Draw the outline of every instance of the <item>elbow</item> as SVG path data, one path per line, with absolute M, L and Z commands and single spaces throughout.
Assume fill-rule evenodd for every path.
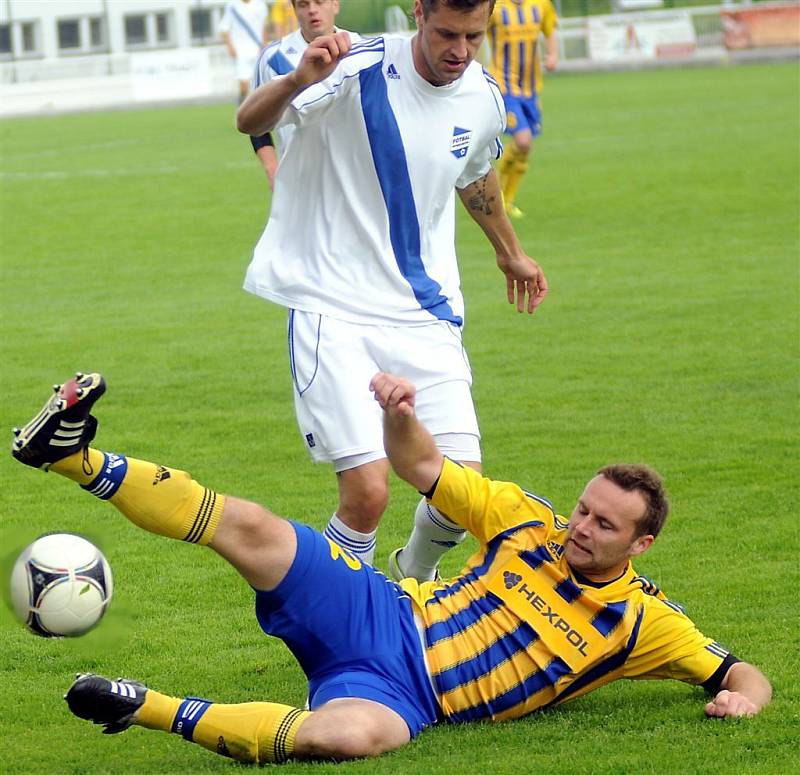
M 256 136 L 258 133 L 254 131 L 252 118 L 248 114 L 245 103 L 243 103 L 236 112 L 236 127 L 239 132 L 245 134 Z

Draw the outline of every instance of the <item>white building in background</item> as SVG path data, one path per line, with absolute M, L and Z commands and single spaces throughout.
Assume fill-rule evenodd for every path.
M 225 6 L 224 0 L 47 0 L 0 0 L 0 63 L 41 61 L 102 55 L 117 55 L 141 51 L 215 45 L 219 43 L 217 28 Z
M 163 100 L 234 97 L 237 89 L 232 64 L 217 32 L 226 0 L 0 0 L 0 115 L 27 114 L 55 111 L 120 106 Z

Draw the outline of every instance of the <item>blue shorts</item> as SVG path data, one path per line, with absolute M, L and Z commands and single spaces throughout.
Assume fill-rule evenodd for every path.
M 413 737 L 439 719 L 439 709 L 425 666 L 422 648 L 413 617 L 411 600 L 397 584 L 370 566 L 363 564 L 310 527 L 292 522 L 297 538 L 297 554 L 284 580 L 272 592 L 256 591 L 256 615 L 263 631 L 283 640 L 298 661 L 309 681 L 309 706 L 311 711 L 332 699 L 350 697 L 371 700 L 389 707 L 404 719 Z
M 525 130 L 529 130 L 534 138 L 542 133 L 542 117 L 537 94 L 531 97 L 527 98 L 504 95 L 504 101 L 507 118 L 507 124 L 506 133 L 512 135 Z

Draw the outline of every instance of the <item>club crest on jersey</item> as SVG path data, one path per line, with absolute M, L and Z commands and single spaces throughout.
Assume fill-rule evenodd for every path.
M 394 64 L 390 63 L 386 71 L 387 78 L 391 79 L 395 79 L 399 80 L 400 76 Z
M 450 150 L 454 157 L 458 159 L 463 158 L 466 154 L 468 150 L 471 137 L 471 130 L 459 127 L 454 127 Z

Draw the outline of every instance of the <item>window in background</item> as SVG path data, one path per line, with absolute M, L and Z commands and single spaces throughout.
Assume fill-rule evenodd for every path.
M 190 12 L 190 27 L 192 43 L 201 45 L 212 37 L 212 27 L 211 10 L 208 8 L 193 8 Z
M 0 24 L 0 59 L 11 58 L 12 53 L 11 38 L 11 26 L 8 24 Z
M 31 21 L 29 22 L 20 22 L 20 33 L 21 53 L 24 55 L 35 55 L 39 53 L 38 36 L 38 27 L 36 22 Z
M 127 47 L 132 47 L 147 46 L 146 15 L 130 15 L 124 17 L 125 42 Z
M 89 20 L 89 36 L 90 46 L 93 50 L 106 48 L 106 26 L 103 17 L 91 17 Z
M 80 50 L 81 46 L 80 25 L 78 19 L 60 19 L 57 23 L 57 31 L 58 47 L 60 51 L 71 51 Z
M 166 12 L 160 12 L 155 14 L 156 30 L 156 40 L 158 44 L 170 44 L 172 40 L 171 30 L 172 24 L 171 14 Z

